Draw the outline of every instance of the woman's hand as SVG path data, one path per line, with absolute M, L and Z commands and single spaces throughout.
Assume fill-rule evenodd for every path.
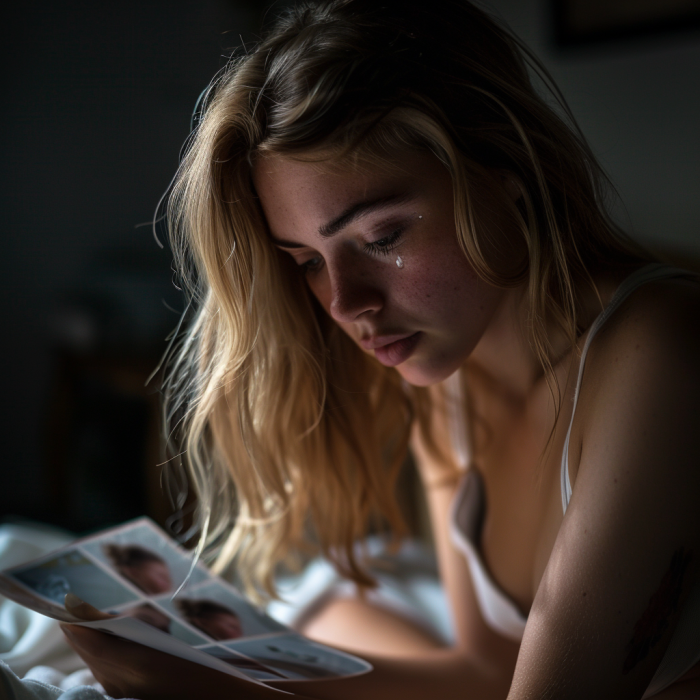
M 65 595 L 64 604 L 67 611 L 75 616 L 87 622 L 109 619 L 117 616 L 103 612 L 82 600 L 77 596 L 70 592 Z
M 280 692 L 162 652 L 122 638 L 78 625 L 63 624 L 61 626 L 69 644 L 85 662 L 109 695 L 115 698 L 136 698 L 140 700 L 188 700 L 204 698 L 224 699 L 228 697 L 238 700 L 279 698 Z M 69 611 L 87 621 L 113 618 L 68 593 L 65 606 Z

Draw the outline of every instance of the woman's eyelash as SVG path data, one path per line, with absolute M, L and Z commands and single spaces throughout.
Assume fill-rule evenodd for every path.
M 403 227 L 395 230 L 390 234 L 376 241 L 365 244 L 364 250 L 369 253 L 375 255 L 379 254 L 384 255 L 388 254 L 398 243 L 404 231 Z
M 403 227 L 395 230 L 390 234 L 381 238 L 377 241 L 366 243 L 363 247 L 364 251 L 372 255 L 387 255 L 398 243 L 404 232 Z M 323 264 L 323 260 L 321 256 L 316 256 L 300 264 L 299 266 L 304 274 L 311 274 L 320 270 Z
M 315 256 L 315 257 L 305 262 L 300 264 L 299 266 L 304 274 L 309 274 L 318 271 L 322 265 L 322 260 L 321 256 Z

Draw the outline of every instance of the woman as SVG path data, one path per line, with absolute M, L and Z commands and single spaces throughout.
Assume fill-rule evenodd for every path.
M 458 642 L 447 650 L 388 615 L 367 616 L 361 601 L 328 606 L 305 630 L 360 651 L 378 634 L 400 657 L 372 656 L 373 672 L 359 678 L 294 685 L 294 693 L 313 698 L 642 698 L 676 699 L 699 696 L 700 643 L 698 558 L 700 450 L 692 435 L 698 419 L 700 290 L 692 274 L 662 266 L 627 239 L 605 215 L 601 170 L 572 121 L 542 67 L 506 30 L 465 0 L 410 1 L 339 0 L 295 9 L 283 17 L 253 52 L 234 61 L 214 84 L 170 198 L 170 226 L 180 267 L 197 310 L 173 367 L 167 393 L 200 498 L 203 533 L 226 537 L 217 565 L 236 560 L 252 587 L 271 587 L 273 564 L 313 539 L 344 575 L 362 586 L 372 582 L 352 548 L 371 523 L 384 522 L 401 532 L 392 488 L 410 438 L 429 504 L 442 578 L 451 602 Z M 154 697 L 253 697 L 269 693 L 84 629 L 68 628 L 72 643 L 112 694 Z

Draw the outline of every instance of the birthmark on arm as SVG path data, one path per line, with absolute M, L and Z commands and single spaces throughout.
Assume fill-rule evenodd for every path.
M 651 597 L 645 611 L 635 625 L 632 638 L 625 648 L 627 654 L 623 664 L 623 674 L 629 673 L 645 658 L 660 640 L 668 627 L 671 619 L 680 605 L 683 589 L 683 583 L 693 553 L 681 547 L 673 554 L 670 565 L 655 593 Z

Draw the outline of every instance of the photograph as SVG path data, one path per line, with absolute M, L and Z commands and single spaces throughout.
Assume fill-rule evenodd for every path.
M 217 658 L 234 667 L 254 679 L 259 681 L 274 680 L 283 680 L 287 677 L 281 673 L 266 667 L 252 659 L 217 645 L 199 648 L 199 650 L 209 655 Z
M 317 679 L 353 675 L 366 672 L 371 668 L 367 663 L 357 658 L 313 642 L 293 633 L 283 635 L 273 635 L 256 639 L 227 642 L 224 646 L 247 656 L 281 673 L 289 680 Z
M 221 641 L 286 631 L 286 627 L 270 617 L 260 612 L 250 603 L 219 581 L 211 581 L 195 587 L 171 600 L 164 597 L 157 600 L 159 604 L 201 631 L 214 641 Z
M 207 639 L 179 622 L 173 619 L 165 612 L 152 603 L 142 603 L 142 604 L 113 612 L 120 617 L 128 617 L 139 620 L 186 643 L 191 646 L 198 646 L 207 643 Z
M 63 606 L 65 595 L 69 592 L 98 609 L 104 610 L 137 600 L 138 596 L 116 579 L 112 577 L 87 558 L 77 549 L 71 549 L 42 561 L 9 571 L 5 573 L 40 595 Z
M 177 590 L 189 573 L 191 566 L 191 560 L 185 551 L 179 549 L 149 521 L 140 520 L 123 528 L 117 529 L 83 543 L 82 547 L 93 556 L 111 568 L 119 575 L 148 596 L 153 596 Z M 207 573 L 198 565 L 193 569 L 185 588 L 207 579 Z
M 227 640 L 239 638 L 244 636 L 241 620 L 238 614 L 229 608 L 219 603 L 205 599 L 194 599 L 182 597 L 174 600 L 175 606 L 179 611 L 183 618 L 215 640 Z
M 149 603 L 145 603 L 116 612 L 119 617 L 127 617 L 139 620 L 167 634 L 171 634 L 171 619 L 166 614 Z
M 0 596 L 4 597 L 42 615 L 64 622 L 72 623 L 80 621 L 80 618 L 67 611 L 63 605 L 39 596 L 16 581 L 4 575 L 0 574 Z

